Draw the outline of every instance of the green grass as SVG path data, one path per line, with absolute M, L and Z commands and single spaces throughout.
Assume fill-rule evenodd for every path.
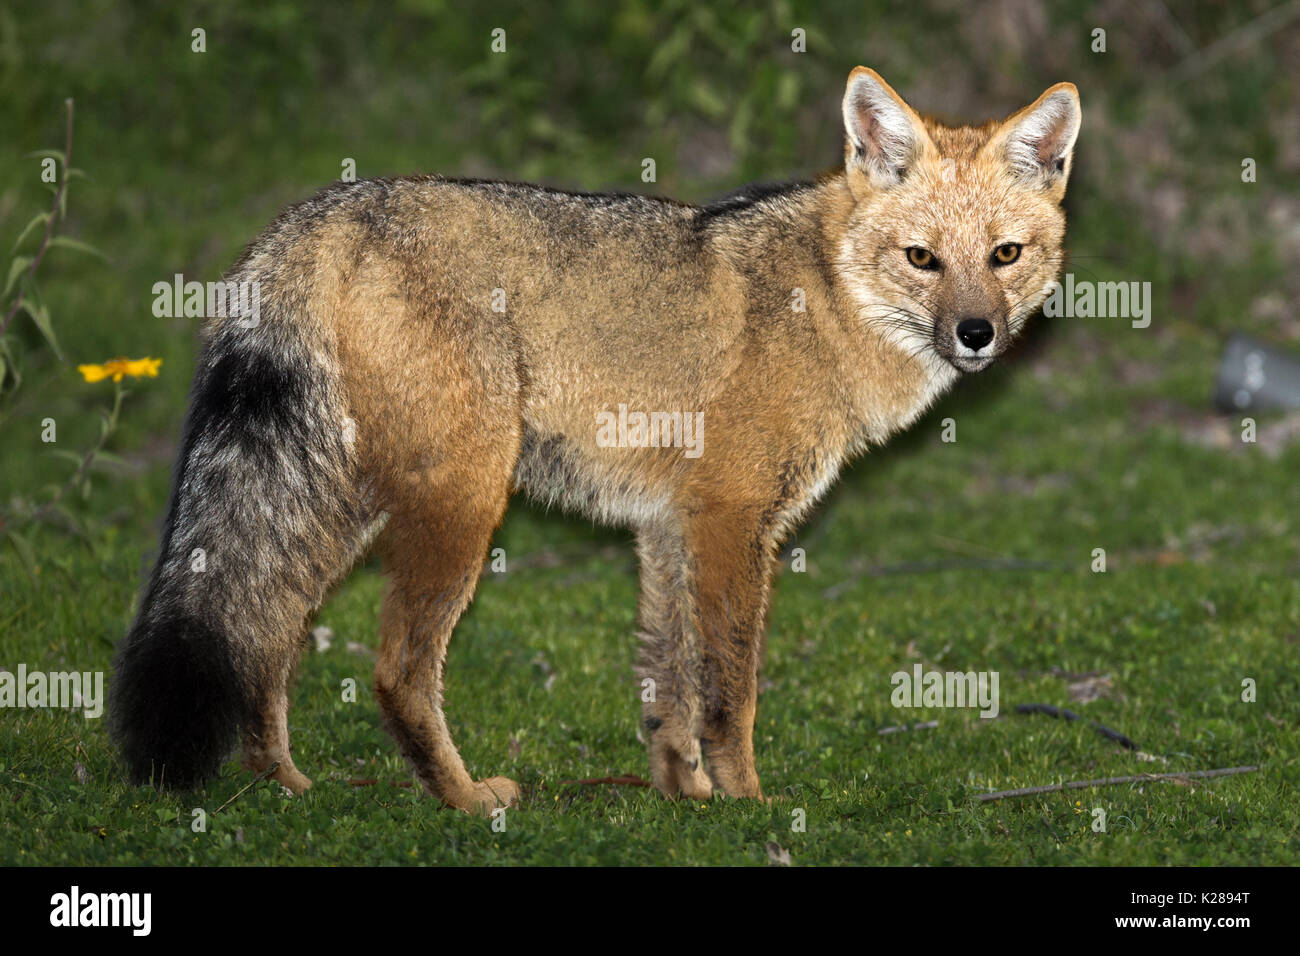
M 765 864 L 765 843 L 775 839 L 800 863 L 1294 863 L 1300 822 L 1294 802 L 1300 585 L 1295 577 L 1294 516 L 1285 506 L 1288 471 L 1247 452 L 1225 462 L 1147 433 L 1085 428 L 1034 435 L 1031 412 L 1046 400 L 1030 376 L 1010 371 L 993 396 L 956 394 L 897 449 L 855 467 L 796 545 L 807 548 L 808 571 L 781 575 L 774 604 L 756 739 L 759 772 L 776 803 L 672 803 L 633 787 L 561 785 L 562 780 L 648 772 L 636 732 L 638 687 L 632 677 L 636 573 L 627 537 L 517 506 L 496 540 L 517 568 L 486 577 L 452 644 L 447 708 L 466 760 L 477 775 L 505 773 L 522 782 L 525 799 L 501 832 L 392 784 L 411 777 L 381 727 L 370 684 L 373 648 L 382 579 L 369 566 L 352 575 L 319 616 L 336 634 L 330 650 L 305 656 L 291 717 L 297 763 L 317 784 L 303 799 L 285 798 L 266 782 L 214 816 L 210 814 L 250 779 L 234 766 L 205 792 L 185 798 L 124 787 L 99 723 L 58 711 L 9 711 L 0 745 L 0 862 Z M 36 668 L 102 668 L 123 629 L 147 541 L 122 538 L 43 562 L 33 583 L 6 566 L 15 601 L 7 608 L 0 661 Z M 891 707 L 889 674 L 920 663 L 928 669 L 999 671 L 1003 718 L 983 721 L 970 711 L 898 711 Z M 977 793 L 1069 780 L 1260 763 L 1261 773 L 1189 785 L 1146 783 L 980 804 Z M 1144 762 L 1080 724 L 1012 713 L 1016 703 L 1065 705 L 1128 735 L 1162 762 Z M 1110 676 L 1104 698 L 1071 704 L 1064 675 L 1093 672 Z M 1197 479 L 1211 464 L 1236 493 L 1228 503 L 1202 496 Z M 1042 570 L 984 570 L 979 560 L 1011 557 L 1043 563 Z M 1047 482 L 1048 466 L 1074 458 L 1094 465 Z M 952 413 L 960 424 L 957 444 L 939 442 L 937 422 Z M 880 727 L 936 719 L 939 728 L 880 736 Z M 1107 573 L 1088 570 L 1093 547 L 1108 548 Z M 916 563 L 966 560 L 971 567 L 925 572 Z M 207 833 L 189 831 L 196 806 L 210 813 Z M 342 702 L 341 686 L 350 677 L 360 688 L 356 703 Z M 1247 676 L 1259 684 L 1256 703 L 1239 699 Z M 1219 529 L 1199 545 L 1178 529 Z M 1107 833 L 1089 829 L 1098 806 L 1107 814 Z M 806 812 L 807 832 L 790 831 L 795 809 Z M 92 774 L 85 784 L 74 777 L 78 761 Z
M 1300 447 L 1206 446 L 1199 433 L 1237 427 L 1205 409 L 1224 332 L 1237 327 L 1279 340 L 1295 335 L 1255 306 L 1267 296 L 1295 302 L 1293 253 L 1268 232 L 1233 233 L 1294 194 L 1295 180 L 1269 165 L 1281 150 L 1273 110 L 1295 97 L 1267 43 L 1185 89 L 1162 78 L 1178 62 L 1149 27 L 1112 28 L 1108 60 L 1086 50 L 1094 14 L 1050 4 L 1051 47 L 1018 45 L 972 18 L 891 19 L 888 5 L 768 5 L 755 12 L 630 3 L 614 14 L 567 2 L 543 28 L 522 3 L 473 18 L 412 0 L 388 23 L 331 12 L 307 17 L 276 1 L 210 15 L 207 60 L 185 52 L 190 23 L 161 3 L 151 18 L 106 3 L 96 31 L 78 32 L 77 5 L 56 0 L 19 20 L 0 15 L 0 119 L 11 133 L 0 146 L 0 236 L 7 245 L 46 198 L 22 153 L 58 143 L 63 96 L 78 97 L 76 162 L 92 179 L 73 183 L 68 234 L 108 249 L 113 262 L 52 256 L 42 283 L 71 364 L 58 364 L 29 327 L 18 328 L 26 378 L 0 405 L 0 510 L 16 497 L 39 502 L 72 467 L 39 441 L 41 419 L 59 421 L 59 449 L 78 451 L 94 439 L 109 387 L 83 385 L 70 366 L 122 354 L 162 356 L 162 377 L 133 385 L 112 447 L 125 463 L 97 470 L 89 495 L 72 503 L 91 530 L 76 537 L 47 524 L 25 529 L 35 562 L 0 549 L 0 667 L 106 671 L 153 551 L 192 360 L 193 325 L 150 316 L 151 284 L 175 273 L 214 279 L 278 207 L 337 176 L 341 157 L 357 156 L 361 176 L 423 170 L 533 178 L 582 187 L 646 188 L 695 200 L 743 181 L 814 170 L 834 158 L 839 84 L 858 61 L 878 67 L 902 92 L 945 90 L 926 71 L 971 80 L 967 103 L 1009 111 L 1063 77 L 1084 91 L 1085 127 L 1070 198 L 1072 247 L 1080 274 L 1153 282 L 1156 320 L 1144 331 L 1117 320 L 1042 320 L 1020 355 L 960 387 L 904 437 L 853 466 L 791 546 L 807 549 L 807 572 L 783 571 L 773 601 L 756 737 L 758 771 L 773 804 L 670 802 L 637 787 L 562 785 L 576 779 L 647 773 L 634 676 L 636 577 L 630 535 L 516 503 L 493 544 L 507 549 L 508 574 L 487 574 L 451 645 L 447 705 L 454 735 L 474 775 L 511 775 L 524 790 L 503 831 L 420 797 L 381 722 L 370 688 L 382 579 L 373 565 L 360 567 L 320 612 L 334 645 L 304 657 L 290 717 L 296 763 L 316 784 L 302 799 L 263 782 L 214 814 L 252 778 L 232 764 L 205 792 L 180 796 L 126 787 L 100 722 L 59 710 L 0 710 L 0 864 L 766 864 L 771 840 L 800 864 L 1250 864 L 1300 861 L 1296 799 L 1300 679 Z M 890 674 L 914 666 L 999 672 L 1002 716 L 892 708 Z M 1189 784 L 1151 782 L 983 803 L 979 793 L 1081 779 L 1259 764 L 1260 772 Z M 1144 761 L 1082 724 L 1013 713 L 1020 702 L 1062 705 L 1130 736 L 1153 761 Z M 1189 211 L 1170 233 L 1140 203 L 1158 187 L 1179 192 Z M 1199 47 L 1236 25 L 1206 10 L 1182 24 Z M 486 35 L 499 22 L 511 29 L 511 61 L 486 58 Z M 1073 702 L 1070 675 L 1102 675 L 1102 697 Z M 1247 142 L 1265 174 L 1253 188 L 1235 178 Z M 806 60 L 788 54 L 789 25 L 806 24 L 811 40 Z M 642 156 L 659 157 L 659 184 L 638 183 Z M 931 720 L 939 727 L 881 736 L 880 728 Z M 1172 164 L 1143 149 L 1152 138 L 1180 158 Z M 1093 549 L 1107 550 L 1107 573 L 1090 572 Z M 191 832 L 194 809 L 207 810 L 207 832 Z M 952 417 L 958 441 L 941 442 L 942 420 Z M 1258 683 L 1256 702 L 1241 701 L 1244 678 Z M 1094 808 L 1106 811 L 1107 832 L 1092 832 Z M 342 702 L 344 680 L 356 680 L 357 702 Z M 793 811 L 806 813 L 806 832 L 791 832 Z

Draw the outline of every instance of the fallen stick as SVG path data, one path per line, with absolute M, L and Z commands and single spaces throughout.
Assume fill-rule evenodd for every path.
M 653 787 L 653 783 L 634 775 L 624 775 L 624 776 L 567 780 L 559 781 L 555 786 L 560 787 L 575 785 L 580 786 L 612 785 L 645 787 Z
M 927 722 L 921 722 L 910 725 L 890 726 L 878 729 L 878 735 L 882 735 L 926 729 L 933 729 L 938 727 L 938 721 L 929 721 Z
M 1045 704 L 1023 704 L 1016 707 L 1017 712 L 1022 714 L 1041 713 L 1071 721 L 1085 719 L 1080 715 L 1067 709 Z M 1118 743 L 1127 749 L 1138 751 L 1136 743 L 1122 733 L 1111 729 L 1095 721 L 1089 720 L 1089 724 L 1102 735 Z
M 236 793 L 217 809 L 214 813 L 220 813 L 234 802 L 247 791 L 263 780 L 271 776 L 280 766 L 279 762 L 275 761 L 258 775 L 249 783 Z
M 351 779 L 346 781 L 349 786 L 356 787 L 360 787 L 375 786 L 380 782 L 376 779 Z M 413 781 L 390 781 L 392 786 L 402 788 L 409 788 L 413 786 Z
M 977 796 L 978 801 L 987 801 L 1070 790 L 1138 782 L 1202 779 L 1259 771 L 1259 766 L 1243 766 L 1239 767 L 1177 773 L 1147 774 L 1082 781 L 1077 781 L 983 794 Z

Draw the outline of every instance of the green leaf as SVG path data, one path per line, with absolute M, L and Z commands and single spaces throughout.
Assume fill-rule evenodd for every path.
M 691 87 L 691 98 L 695 107 L 707 117 L 714 119 L 720 119 L 725 116 L 728 108 L 726 99 L 709 83 L 699 80 Z
M 127 463 L 124 459 L 117 455 L 104 450 L 100 450 L 96 454 L 92 467 L 100 470 L 102 465 L 107 465 L 118 468 L 123 468 L 128 467 Z
M 7 338 L 0 338 L 0 356 L 4 359 L 10 374 L 13 380 L 13 388 L 16 389 L 21 385 L 22 379 L 18 364 L 15 360 Z
M 24 297 L 21 307 L 32 319 L 60 361 L 66 361 L 55 334 L 49 312 L 38 291 L 34 279 L 29 276 L 24 279 Z
M 6 536 L 15 550 L 25 570 L 30 577 L 35 581 L 35 555 L 29 542 L 15 530 L 9 530 Z
M 50 248 L 56 246 L 86 253 L 108 261 L 108 256 L 104 253 L 96 248 L 86 243 L 71 238 L 59 236 L 51 239 L 49 243 Z
M 52 456 L 64 459 L 70 461 L 78 467 L 80 467 L 84 456 L 80 454 L 64 449 L 49 449 L 48 454 Z
M 63 151 L 54 149 L 41 149 L 24 154 L 26 158 L 37 157 L 41 158 L 48 157 L 56 158 L 59 162 L 60 167 L 66 166 L 66 159 Z
M 63 505 L 51 503 L 45 506 L 51 514 L 59 516 L 73 532 L 84 537 L 87 533 L 85 523 Z M 71 577 L 75 579 L 75 573 L 66 567 L 62 569 Z
M 3 291 L 0 295 L 0 299 L 7 298 L 10 292 L 13 288 L 19 276 L 32 262 L 32 257 L 22 256 L 18 256 L 13 259 L 5 286 Z
M 692 33 L 688 25 L 680 22 L 668 39 L 659 44 L 652 55 L 645 69 L 646 77 L 653 80 L 661 79 L 669 74 L 677 62 L 685 58 L 689 51 Z
M 46 212 L 41 212 L 36 215 L 27 225 L 19 235 L 11 251 L 16 251 L 30 232 L 39 225 L 44 225 L 50 218 L 50 213 Z

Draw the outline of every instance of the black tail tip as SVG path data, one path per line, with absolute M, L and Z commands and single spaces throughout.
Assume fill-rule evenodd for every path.
M 109 732 L 126 765 L 129 780 L 136 785 L 151 783 L 160 789 L 193 790 L 215 776 L 235 744 L 248 712 L 246 691 L 226 636 L 210 625 L 190 615 L 161 618 L 142 614 L 118 649 L 109 696 Z

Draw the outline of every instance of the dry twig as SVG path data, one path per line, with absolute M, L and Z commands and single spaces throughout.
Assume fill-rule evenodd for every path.
M 1177 773 L 1155 774 L 1147 774 L 1082 781 L 1075 781 L 978 795 L 977 800 L 986 801 L 1079 789 L 1139 782 L 1169 781 L 1211 778 L 1259 771 L 1259 766 L 1245 766 L 1239 767 Z

